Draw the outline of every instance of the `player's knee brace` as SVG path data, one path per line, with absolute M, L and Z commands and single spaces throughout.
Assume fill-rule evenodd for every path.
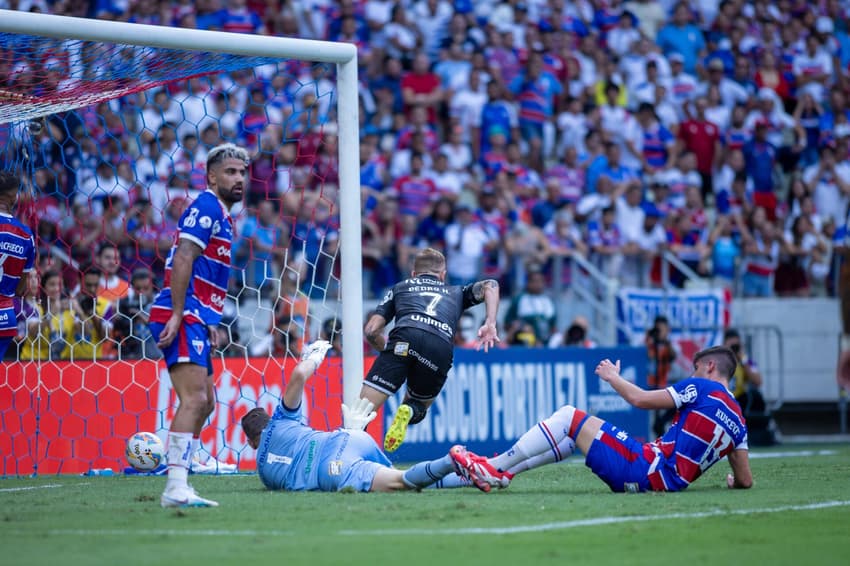
M 403 402 L 407 405 L 410 406 L 413 412 L 412 416 L 408 424 L 416 424 L 422 421 L 425 417 L 427 413 L 427 408 L 425 404 L 416 400 L 408 399 Z

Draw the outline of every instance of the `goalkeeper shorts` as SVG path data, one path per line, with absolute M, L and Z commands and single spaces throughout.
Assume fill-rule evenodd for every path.
M 364 431 L 346 430 L 347 435 L 334 442 L 336 446 L 328 446 L 328 451 L 323 453 L 323 458 L 319 465 L 318 476 L 319 487 L 323 491 L 338 491 L 346 489 L 352 489 L 358 492 L 369 492 L 378 469 L 391 467 L 391 463 L 387 457 L 380 449 L 373 438 Z

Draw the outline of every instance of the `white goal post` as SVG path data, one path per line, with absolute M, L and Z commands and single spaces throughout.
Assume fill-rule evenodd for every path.
M 245 56 L 301 60 L 337 64 L 337 110 L 339 169 L 340 256 L 343 281 L 341 288 L 341 303 L 343 354 L 343 400 L 349 403 L 358 397 L 363 375 L 362 304 L 361 221 L 359 171 L 359 122 L 357 50 L 354 44 L 155 26 L 4 10 L 0 10 L 0 32 L 108 43 L 112 43 L 200 52 L 212 52 Z

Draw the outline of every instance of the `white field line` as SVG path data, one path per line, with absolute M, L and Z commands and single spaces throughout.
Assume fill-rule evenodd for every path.
M 393 535 L 438 536 L 461 535 L 495 535 L 566 530 L 590 526 L 670 520 L 695 519 L 734 515 L 740 516 L 787 512 L 807 511 L 850 506 L 850 500 L 838 500 L 800 505 L 792 505 L 769 508 L 744 509 L 734 510 L 720 509 L 702 512 L 655 515 L 621 516 L 613 516 L 529 525 L 502 527 L 427 529 L 344 530 L 327 534 L 342 536 L 382 536 Z M 56 529 L 47 531 L 48 535 L 60 536 L 64 535 L 92 537 L 113 536 L 185 536 L 206 537 L 215 536 L 250 537 L 292 535 L 294 531 L 266 530 L 239 530 L 217 529 L 202 530 L 160 529 Z M 8 535 L 30 535 L 37 531 L 31 529 L 26 531 L 4 532 Z
M 751 459 L 780 458 L 795 457 L 825 456 L 837 454 L 837 450 L 803 450 L 799 451 L 764 452 L 750 452 L 749 457 Z
M 0 489 L 0 493 L 16 492 L 43 489 L 55 488 L 64 487 L 64 484 L 46 484 L 39 486 L 32 486 L 12 488 L 4 488 Z M 81 485 L 80 483 L 76 485 Z
M 337 535 L 352 536 L 377 535 L 381 536 L 394 535 L 435 535 L 444 536 L 451 535 L 498 534 L 509 534 L 566 530 L 580 527 L 627 523 L 638 523 L 663 520 L 697 519 L 733 515 L 750 515 L 771 513 L 816 510 L 837 507 L 850 506 L 850 501 L 828 501 L 803 505 L 793 505 L 770 508 L 730 510 L 715 510 L 691 513 L 676 513 L 660 515 L 614 516 L 520 526 L 502 527 L 447 529 L 390 529 L 366 532 L 350 530 L 339 531 Z

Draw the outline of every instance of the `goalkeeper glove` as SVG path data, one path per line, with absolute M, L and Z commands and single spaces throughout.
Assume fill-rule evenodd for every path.
M 301 361 L 312 361 L 315 365 L 314 372 L 322 363 L 328 351 L 331 347 L 331 343 L 326 340 L 318 340 L 305 347 L 302 353 Z
M 341 405 L 343 417 L 343 428 L 350 430 L 364 430 L 369 423 L 376 418 L 377 413 L 373 410 L 375 405 L 369 400 L 364 398 L 360 398 L 349 407 L 345 404 Z

